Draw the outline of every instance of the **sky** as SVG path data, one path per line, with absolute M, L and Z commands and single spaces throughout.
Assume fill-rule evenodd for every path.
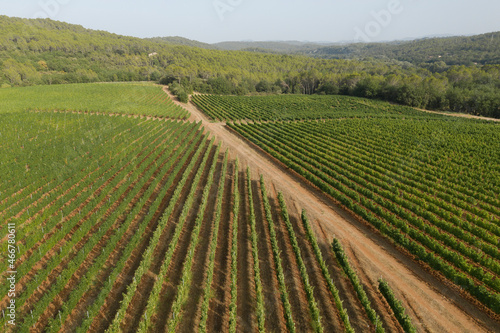
M 137 37 L 180 36 L 208 43 L 227 41 L 267 41 L 286 40 L 335 42 L 344 41 L 360 41 L 371 42 L 448 35 L 469 35 L 500 31 L 500 1 L 494 0 L 292 0 L 146 0 L 139 1 L 123 0 L 0 0 L 0 15 L 30 18 L 47 18 L 81 25 L 87 28 L 107 31 L 118 34 Z

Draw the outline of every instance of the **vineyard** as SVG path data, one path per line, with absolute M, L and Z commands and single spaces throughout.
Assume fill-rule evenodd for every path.
M 186 121 L 190 113 L 169 98 L 159 86 L 143 84 L 90 84 L 65 86 L 19 88 L 0 91 L 6 101 L 0 110 L 0 229 L 1 241 L 0 326 L 9 332 L 383 332 L 420 331 L 420 322 L 397 284 L 383 280 L 370 284 L 350 247 L 321 229 L 321 216 L 304 211 L 299 195 L 293 196 L 274 181 L 248 168 L 248 157 L 228 148 L 200 123 Z M 237 117 L 254 121 L 228 124 L 228 133 L 238 134 L 279 165 L 326 193 L 336 203 L 468 297 L 493 318 L 500 312 L 500 249 L 499 153 L 495 145 L 500 139 L 497 125 L 478 121 L 451 120 L 388 104 L 358 99 L 324 99 L 322 95 L 302 100 L 295 96 L 273 96 L 290 107 L 289 115 L 258 122 L 255 114 L 242 113 Z M 210 98 L 216 104 L 219 97 L 198 95 L 197 99 Z M 255 97 L 255 103 L 266 103 L 267 97 Z M 328 111 L 331 102 L 339 105 L 334 111 Z M 234 107 L 231 117 L 243 109 Z
M 187 332 L 244 331 L 353 331 L 360 323 L 351 324 L 334 281 L 305 214 L 300 219 L 288 213 L 287 205 L 281 193 L 268 192 L 264 179 L 254 179 L 249 169 L 245 171 L 203 133 L 200 124 L 67 113 L 5 113 L 1 118 L 5 145 L 0 148 L 9 163 L 1 166 L 6 177 L 2 179 L 2 234 L 15 224 L 16 246 L 16 261 L 2 257 L 0 264 L 3 271 L 16 270 L 16 331 L 38 331 L 61 332 L 76 331 L 141 332 L 166 330 Z M 2 283 L 0 293 L 2 313 L 8 313 L 10 285 Z M 1 251 L 7 251 L 8 240 L 3 238 Z M 8 319 L 4 314 L 1 325 L 6 328 Z M 323 253 L 332 260 L 333 250 Z
M 105 113 L 150 116 L 175 119 L 187 119 L 189 115 L 186 110 L 174 104 L 163 91 L 161 87 L 146 83 L 121 83 L 117 84 L 103 83 L 95 83 L 91 84 L 80 84 L 45 86 L 37 86 L 21 88 L 4 89 L 0 90 L 0 99 L 2 103 L 1 113 L 25 111 L 65 111 L 89 113 Z
M 494 313 L 500 313 L 500 199 L 497 192 L 500 187 L 500 153 L 496 147 L 500 134 L 497 124 L 458 120 L 432 120 L 352 119 L 337 121 L 252 124 L 233 124 L 229 126 L 295 172 L 305 178 L 410 254 L 477 300 Z
M 314 95 L 310 96 L 284 95 L 258 96 L 226 96 L 204 95 L 193 95 L 192 102 L 214 121 L 236 121 L 240 120 L 263 121 L 305 120 L 324 119 L 353 118 L 398 118 L 405 117 L 424 118 L 428 119 L 434 117 L 431 115 L 424 115 L 420 112 L 412 108 L 393 105 L 386 102 L 343 96 L 328 96 Z

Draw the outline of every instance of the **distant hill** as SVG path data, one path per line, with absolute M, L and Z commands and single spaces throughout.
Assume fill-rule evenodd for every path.
M 0 16 L 0 86 L 23 86 L 41 84 L 56 84 L 104 81 L 138 81 L 147 80 L 158 81 L 162 78 L 176 79 L 179 83 L 184 79 L 199 90 L 204 89 L 231 93 L 252 91 L 259 82 L 263 81 L 281 85 L 283 80 L 290 75 L 298 77 L 303 68 L 314 68 L 316 72 L 310 79 L 317 87 L 320 77 L 334 73 L 338 70 L 344 73 L 360 70 L 375 71 L 379 64 L 367 62 L 325 61 L 302 55 L 265 54 L 270 51 L 253 52 L 215 50 L 215 46 L 179 37 L 152 38 L 144 39 L 88 29 L 81 26 L 47 19 L 27 19 L 4 16 Z M 385 65 L 382 72 L 395 72 L 398 68 L 397 64 Z M 306 90 L 298 83 L 294 83 L 295 87 L 286 89 Z M 412 69 L 408 74 L 413 74 L 416 70 Z
M 147 40 L 155 42 L 161 42 L 174 45 L 179 45 L 209 49 L 216 49 L 218 48 L 214 45 L 209 44 L 189 39 L 183 37 L 175 36 L 173 37 L 160 37 L 148 38 L 144 39 Z
M 314 43 L 301 42 L 297 41 L 264 41 L 246 42 L 231 41 L 227 42 L 223 42 L 211 44 L 221 50 L 235 50 L 262 51 L 267 52 L 271 51 L 277 53 L 305 53 L 309 51 L 313 51 L 317 49 L 325 46 L 324 44 Z
M 335 43 L 326 43 L 291 41 L 231 41 L 212 44 L 203 43 L 179 37 L 156 38 L 152 39 L 178 45 L 184 45 L 212 49 L 236 51 L 244 51 L 266 53 L 272 53 L 309 56 L 317 58 L 330 59 L 359 59 L 372 58 L 382 60 L 395 60 L 406 62 L 425 67 L 433 71 L 440 71 L 454 65 L 500 64 L 500 31 L 485 34 L 472 36 L 430 37 L 412 40 L 406 40 L 378 43 L 357 43 L 353 42 Z
M 358 59 L 370 57 L 381 59 L 392 59 L 410 62 L 418 65 L 425 64 L 456 65 L 491 64 L 500 64 L 500 32 L 495 32 L 480 35 L 461 37 L 429 38 L 410 41 L 405 41 L 389 43 L 362 43 L 343 45 L 332 45 L 311 50 L 304 50 L 297 52 L 299 53 L 321 58 L 350 59 Z
M 332 43 L 317 43 L 293 41 L 230 41 L 211 44 L 201 42 L 181 37 L 176 36 L 174 37 L 163 37 L 147 38 L 146 40 L 165 43 L 173 45 L 182 45 L 214 50 L 237 51 L 243 51 L 267 53 L 296 54 L 301 53 L 305 53 L 309 51 L 313 51 L 326 46 L 333 45 Z

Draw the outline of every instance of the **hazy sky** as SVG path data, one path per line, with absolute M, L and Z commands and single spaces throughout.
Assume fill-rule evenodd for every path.
M 142 37 L 165 36 L 180 36 L 209 43 L 234 40 L 273 40 L 330 41 L 355 40 L 375 41 L 448 34 L 463 35 L 500 31 L 500 1 L 496 0 L 302 0 L 146 0 L 139 1 L 124 0 L 0 0 L 0 14 L 28 18 L 45 17 L 124 35 Z

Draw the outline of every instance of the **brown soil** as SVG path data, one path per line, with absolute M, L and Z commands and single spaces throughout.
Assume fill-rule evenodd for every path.
M 431 113 L 444 115 L 454 117 L 465 118 L 472 119 L 485 120 L 489 121 L 500 122 L 500 119 L 494 118 L 484 117 L 480 116 L 476 116 L 468 114 L 459 113 L 445 112 L 427 110 L 423 109 L 415 108 L 417 110 L 422 111 L 427 113 Z
M 259 265 L 262 284 L 266 318 L 265 327 L 267 332 L 282 332 L 286 331 L 283 305 L 281 301 L 277 276 L 275 269 L 273 252 L 272 252 L 270 236 L 262 200 L 262 195 L 258 180 L 252 180 L 252 188 L 256 221 L 256 228 L 258 243 Z
M 127 215 L 131 212 L 147 190 L 159 175 L 164 165 L 168 162 L 168 158 L 163 161 L 163 162 L 154 172 L 141 189 L 129 202 L 125 210 L 101 239 L 87 256 L 85 260 L 73 275 L 63 290 L 57 296 L 47 308 L 45 312 L 40 317 L 37 323 L 36 327 L 42 329 L 46 324 L 50 317 L 55 316 L 62 305 L 69 296 L 71 292 L 79 282 L 80 278 L 84 276 L 97 257 L 104 248 L 111 237 L 122 224 L 125 220 Z M 142 177 L 141 174 L 129 187 L 131 189 L 137 184 Z M 156 159 L 150 163 L 144 173 L 155 164 L 156 164 Z M 120 198 L 113 207 L 117 207 L 122 200 L 122 196 Z M 159 157 L 164 154 L 164 150 L 157 156 Z M 145 204 L 152 204 L 151 200 Z M 155 188 L 158 192 L 159 188 Z
M 314 289 L 314 294 L 321 316 L 323 328 L 329 332 L 338 331 L 342 331 L 344 327 L 337 309 L 326 282 L 323 276 L 315 255 L 306 235 L 300 216 L 301 212 L 299 207 L 296 205 L 287 206 L 290 217 L 290 221 L 293 226 L 304 263 L 308 272 L 309 278 L 311 285 Z
M 92 214 L 105 204 L 110 195 L 108 195 L 98 203 L 94 209 L 81 219 L 78 222 L 63 239 L 62 239 L 43 256 L 43 258 L 34 265 L 29 272 L 22 277 L 16 284 L 16 292 L 21 293 L 28 282 L 32 280 L 38 270 L 43 269 L 52 256 L 56 254 L 71 238 L 74 233 L 75 233 L 82 223 L 89 219 Z M 36 244 L 28 253 L 21 257 L 19 261 L 15 264 L 19 265 L 28 258 L 29 253 L 30 253 L 41 244 L 62 228 L 62 223 L 66 222 L 71 216 L 66 216 L 63 220 L 56 225 L 53 230 L 45 235 L 43 239 Z M 77 251 L 72 251 L 70 256 L 65 258 L 60 264 L 60 268 L 64 268 L 67 263 L 77 254 Z M 112 181 L 112 179 L 110 179 L 98 189 L 94 192 L 99 195 L 108 183 Z M 74 212 L 76 214 L 80 208 L 88 203 L 91 199 L 87 199 L 87 201 L 81 204 L 81 206 L 75 209 Z M 0 307 L 4 306 L 8 300 L 7 296 L 5 296 L 0 303 Z M 38 298 L 42 296 L 41 291 L 30 296 L 37 295 Z M 117 175 L 122 169 L 120 169 L 112 178 L 116 177 Z M 120 184 L 118 184 L 114 191 L 118 188 Z M 94 227 L 95 231 L 98 228 Z M 114 192 L 113 189 L 110 193 Z M 57 277 L 57 272 L 55 272 Z
M 18 204 L 22 201 L 31 197 L 31 195 L 36 193 L 54 182 L 53 180 L 49 181 L 39 188 L 30 193 L 24 198 L 20 199 L 9 207 L 0 213 L 0 217 L 11 208 Z M 59 185 L 58 185 L 48 191 L 44 193 L 40 199 L 44 198 L 60 188 L 62 185 L 71 179 L 71 177 L 61 182 Z M 117 134 L 112 138 L 107 140 L 106 142 L 113 140 L 117 137 L 127 132 L 127 129 Z M 28 186 L 11 195 L 13 197 L 21 193 L 30 187 Z M 26 223 L 35 217 L 36 213 L 35 215 L 32 215 L 27 221 L 23 222 Z M 27 208 L 31 207 L 33 205 L 37 206 L 37 204 L 32 202 Z M 83 157 L 89 153 L 87 152 L 79 157 Z M 99 159 L 103 159 L 105 157 L 100 155 Z M 10 199 L 7 198 L 3 201 L 5 202 Z M 87 177 L 91 174 L 87 174 L 86 177 Z M 43 208 L 40 212 L 43 213 Z M 141 122 L 138 126 L 142 125 Z M 74 158 L 77 159 L 78 157 Z M 95 169 L 98 170 L 99 168 Z
M 35 201 L 33 201 L 23 209 L 14 216 L 8 219 L 7 218 L 7 222 L 14 218 L 18 219 L 29 209 L 33 209 L 33 207 L 37 207 L 45 198 L 49 196 L 53 193 L 56 194 L 61 189 L 63 189 L 63 184 L 70 180 L 67 179 L 47 192 L 43 193 L 41 197 Z M 72 185 L 68 190 L 58 196 L 53 202 L 49 203 L 47 207 L 50 207 L 55 202 L 63 196 L 68 193 L 74 188 L 79 185 L 81 181 L 82 181 L 98 170 L 98 168 L 88 174 L 76 184 Z M 18 226 L 22 228 L 25 224 L 29 224 L 33 219 L 44 211 L 46 208 L 45 206 L 38 211 L 33 214 L 25 221 Z
M 340 266 L 338 265 L 330 247 L 325 242 L 319 245 L 322 252 L 323 258 L 329 270 L 330 276 L 338 290 L 340 298 L 343 303 L 343 307 L 347 310 L 351 325 L 356 332 L 366 332 L 370 331 L 375 332 L 374 328 L 367 315 L 352 285 Z
M 191 268 L 192 274 L 192 280 L 187 300 L 182 313 L 183 319 L 176 329 L 176 332 L 184 332 L 188 333 L 197 331 L 199 324 L 198 314 L 200 313 L 203 292 L 204 292 L 209 255 L 209 251 L 210 243 L 213 237 L 214 219 L 216 211 L 216 202 L 219 183 L 221 179 L 222 166 L 224 154 L 219 154 L 218 159 L 218 163 L 215 171 L 213 183 L 209 194 L 202 224 L 200 231 L 198 243 L 195 252 L 194 261 Z
M 59 230 L 62 223 L 68 221 L 75 211 L 75 210 L 67 216 L 58 224 L 54 228 L 43 235 L 42 239 L 35 244 L 30 248 L 18 259 L 16 263 L 16 267 L 18 267 L 26 260 L 45 242 L 51 237 Z M 76 197 L 70 199 L 70 201 L 65 203 L 63 207 L 76 199 L 76 198 L 84 193 L 89 192 L 94 184 L 96 183 L 98 178 L 96 178 L 93 182 L 79 192 Z M 49 217 L 43 221 L 39 223 L 37 227 L 38 229 L 46 227 L 48 221 L 59 214 L 62 208 L 61 208 L 56 211 Z M 26 237 L 32 236 L 30 233 L 18 241 L 22 244 L 26 244 Z M 99 195 L 102 191 L 102 187 L 100 187 L 93 193 L 94 197 Z M 111 168 L 102 173 L 101 176 L 107 174 L 113 169 Z M 85 205 L 81 205 L 77 209 L 79 212 Z M 90 201 L 86 199 L 85 204 L 89 203 Z
M 477 278 L 462 270 L 453 262 L 447 262 L 458 271 L 466 275 L 478 285 L 481 285 L 489 291 L 493 293 L 497 292 L 493 288 L 479 280 Z M 303 162 L 307 169 L 324 175 L 319 178 L 329 180 L 336 178 L 332 176 L 324 173 L 321 170 L 307 162 Z M 497 275 L 486 267 L 484 267 L 474 262 L 467 256 L 463 256 L 463 259 L 471 266 L 475 266 L 484 270 L 486 274 L 490 273 L 493 277 Z M 442 241 L 437 241 L 442 247 L 451 253 L 455 253 L 460 256 L 463 255 L 459 251 L 454 249 L 447 245 Z M 468 245 L 467 243 L 457 238 L 452 234 L 442 230 L 441 233 L 445 234 L 459 243 L 464 243 Z M 392 211 L 378 203 L 373 203 L 389 214 L 394 214 Z M 419 242 L 418 240 L 413 239 L 413 241 L 417 243 L 429 252 L 434 252 L 427 246 Z M 407 208 L 402 208 L 402 210 L 408 213 L 412 216 L 422 218 L 421 216 L 418 216 L 412 211 Z M 419 232 L 423 231 L 409 223 L 408 227 Z M 379 194 L 375 195 L 375 196 L 387 201 L 392 202 L 392 200 L 386 198 Z M 366 189 L 366 187 L 354 181 L 351 181 L 357 186 Z M 433 225 L 424 218 L 423 218 L 425 224 L 432 226 Z M 360 197 L 371 200 L 365 196 L 360 194 Z M 440 216 L 436 218 L 443 220 Z M 374 185 L 376 187 L 380 189 L 378 186 Z M 427 233 L 423 232 L 427 236 Z
M 181 281 L 185 261 L 190 245 L 192 234 L 202 199 L 202 193 L 206 183 L 213 158 L 215 158 L 215 146 L 210 146 L 211 151 L 208 159 L 203 171 L 201 180 L 195 192 L 195 198 L 184 225 L 174 252 L 173 256 L 166 274 L 166 278 L 163 284 L 159 299 L 159 306 L 156 312 L 151 319 L 151 325 L 158 331 L 163 331 L 166 327 L 169 317 L 170 319 L 171 310 L 177 294 L 177 288 Z M 162 242 L 160 239 L 160 244 L 164 243 L 166 245 L 156 247 L 157 253 L 156 258 L 150 267 L 150 272 L 156 275 L 160 272 L 161 266 L 170 241 Z M 174 214 L 169 221 L 173 224 L 178 221 L 186 198 L 190 191 L 191 185 L 185 188 L 185 197 L 180 199 L 177 203 L 178 207 L 178 215 Z M 146 302 L 153 285 L 152 283 L 148 290 L 148 285 L 141 283 L 136 294 L 140 293 Z M 141 306 L 132 301 L 135 313 L 142 313 Z M 132 332 L 137 320 L 132 320 L 130 326 L 126 327 L 128 332 Z M 128 331 L 128 327 L 133 329 Z
M 10 212 L 12 208 L 18 205 L 22 202 L 26 200 L 30 200 L 32 195 L 37 193 L 52 183 L 52 181 L 50 181 L 38 188 L 27 194 L 24 198 L 20 198 L 2 211 L 0 213 L 0 217 L 4 215 L 5 213 Z M 29 205 L 22 210 L 15 216 L 11 216 L 2 221 L 2 225 L 6 224 L 15 217 L 18 218 L 28 209 L 34 204 L 30 203 Z M 65 180 L 59 185 L 50 190 L 48 193 L 44 193 L 40 199 L 41 200 L 52 192 L 56 190 L 65 182 L 70 179 Z M 18 195 L 25 191 L 26 189 L 30 188 L 31 185 L 20 190 L 12 195 L 11 198 L 13 198 Z M 4 240 L 2 238 L 2 243 Z M 9 198 L 5 199 L 8 200 Z
M 229 315 L 231 272 L 231 254 L 232 238 L 231 236 L 233 231 L 232 226 L 234 217 L 232 213 L 233 202 L 232 201 L 233 191 L 234 181 L 234 176 L 236 171 L 234 162 L 228 165 L 228 170 L 225 183 L 220 224 L 219 228 L 217 245 L 214 262 L 214 274 L 212 284 L 213 296 L 209 303 L 209 309 L 207 321 L 207 332 L 224 332 L 228 331 Z
M 139 114 L 127 113 L 100 112 L 96 111 L 78 111 L 70 110 L 72 111 L 49 110 L 37 110 L 35 111 L 29 111 L 36 113 L 42 112 L 65 113 L 80 114 L 97 115 L 115 117 L 120 117 L 137 118 L 149 120 L 158 120 L 162 121 L 171 120 L 180 120 L 176 118 L 164 116 L 155 116 Z
M 79 187 L 82 182 L 100 169 L 98 166 L 96 169 L 86 175 L 76 183 L 74 184 L 65 191 L 57 196 L 53 201 L 49 202 L 46 206 L 41 208 L 39 211 L 29 217 L 22 225 L 29 224 L 37 216 L 42 214 L 48 209 L 52 206 L 63 197 L 70 193 L 74 188 Z M 56 190 L 59 191 L 59 186 L 47 192 L 38 200 L 29 206 L 35 205 L 36 206 L 42 201 L 44 197 L 48 196 Z M 71 200 L 61 206 L 61 208 L 66 206 L 73 201 Z M 74 197 L 73 200 L 74 200 L 78 197 Z
M 130 256 L 127 260 L 125 267 L 116 280 L 101 309 L 99 315 L 95 317 L 90 328 L 90 332 L 101 332 L 107 330 L 120 306 L 120 302 L 123 298 L 123 294 L 132 281 L 135 272 L 139 266 L 142 258 L 142 254 L 148 246 L 151 239 L 160 219 L 171 200 L 177 184 L 181 179 L 183 175 L 183 169 L 175 176 L 173 184 L 163 199 L 161 205 L 153 217 L 140 242 L 140 245 L 135 248 Z M 165 227 L 166 233 L 171 233 L 172 222 Z M 194 154 L 193 152 L 183 166 L 184 170 L 190 162 L 190 160 Z M 189 184 L 192 180 L 192 173 L 187 183 Z
M 379 315 L 382 322 L 383 326 L 386 331 L 395 332 L 403 332 L 398 322 L 393 313 L 382 294 L 378 290 L 378 282 L 375 282 L 375 284 L 370 283 L 371 281 L 366 274 L 365 270 L 356 270 L 358 276 L 361 281 L 363 281 L 363 287 L 371 304 L 372 307 L 377 313 Z M 351 266 L 359 268 L 361 266 L 359 262 L 355 252 L 354 253 L 350 247 L 348 248 L 344 248 L 345 253 L 349 256 Z
M 305 288 L 302 282 L 296 258 L 291 245 L 285 223 L 280 213 L 281 211 L 277 198 L 277 194 L 274 186 L 266 187 L 268 190 L 269 202 L 271 206 L 271 210 L 273 215 L 273 221 L 275 225 L 275 229 L 281 256 L 285 281 L 289 297 L 289 301 L 291 306 L 292 316 L 296 326 L 296 331 L 301 332 L 312 331 L 311 320 Z
M 59 265 L 55 268 L 41 285 L 40 290 L 33 294 L 26 302 L 26 306 L 21 311 L 25 309 L 30 309 L 53 283 L 72 258 L 77 254 L 92 237 L 93 235 L 107 219 L 125 199 L 148 169 L 152 167 L 163 152 L 162 150 L 158 155 L 146 168 L 140 176 L 135 181 L 130 184 L 118 199 L 105 213 L 100 221 L 74 246 L 70 255 L 63 259 Z M 38 328 L 43 327 L 49 317 L 53 316 L 56 310 L 61 306 L 64 299 L 70 292 L 76 284 L 80 277 L 84 275 L 94 260 L 99 254 L 104 247 L 108 240 L 114 232 L 121 224 L 125 219 L 123 215 L 122 218 L 114 222 L 112 226 L 106 232 L 103 238 L 100 239 L 98 243 L 87 256 L 83 264 L 79 267 L 62 292 L 55 299 L 53 304 L 47 308 L 45 313 L 40 318 Z M 132 210 L 135 205 L 140 199 L 146 188 L 142 188 L 140 192 L 132 199 L 127 208 L 125 214 Z M 112 193 L 122 186 L 125 180 L 121 180 L 113 190 Z M 149 186 L 154 178 L 154 175 L 145 186 Z M 100 204 L 105 203 L 110 196 L 109 194 Z M 127 175 L 128 176 L 132 175 L 132 171 Z M 66 235 L 65 240 L 69 240 Z
M 249 212 L 249 202 L 246 184 L 246 172 L 240 171 L 239 177 L 240 211 L 238 221 L 238 261 L 237 268 L 238 272 L 237 281 L 237 332 L 252 332 L 256 331 L 256 319 L 255 308 L 256 300 L 254 274 L 250 237 L 250 224 L 248 220 Z
M 4 205 L 6 203 L 11 199 L 18 195 L 19 195 L 31 186 L 32 185 L 29 185 L 22 188 L 8 196 L 4 199 L 1 202 L 0 200 L 0 205 Z M 17 185 L 12 185 L 12 187 L 15 187 Z M 48 184 L 44 184 L 42 187 L 47 185 Z M 4 212 L 0 213 L 3 215 Z
M 223 149 L 228 147 L 232 155 L 239 158 L 243 166 L 249 165 L 255 174 L 261 174 L 275 185 L 278 190 L 283 192 L 288 204 L 297 204 L 306 210 L 320 242 L 328 245 L 334 236 L 339 238 L 345 247 L 350 247 L 355 252 L 360 264 L 358 271 L 363 270 L 370 281 L 362 281 L 367 285 L 374 285 L 379 277 L 383 276 L 397 292 L 404 293 L 421 320 L 413 319 L 421 327 L 425 327 L 431 331 L 453 332 L 484 332 L 500 330 L 500 323 L 494 320 L 454 289 L 439 280 L 381 236 L 346 212 L 320 191 L 301 178 L 291 172 L 257 148 L 230 131 L 223 124 L 210 122 L 192 103 L 184 104 L 178 103 L 192 113 L 190 120 L 201 121 L 207 130 L 223 143 Z
M 125 183 L 125 179 L 131 175 L 133 171 L 131 171 L 112 189 L 111 189 L 107 196 L 100 201 L 88 214 L 78 221 L 78 222 L 65 237 L 58 242 L 30 271 L 21 280 L 16 283 L 16 288 L 17 292 L 22 292 L 27 282 L 31 280 L 38 270 L 43 268 L 53 255 L 58 251 L 70 240 L 72 236 L 84 222 L 90 218 L 92 214 L 102 207 L 110 197 L 112 192 L 113 193 Z M 61 228 L 64 223 L 74 216 L 84 207 L 90 202 L 90 197 L 69 215 L 56 225 L 51 231 L 44 235 L 44 238 L 40 241 L 15 263 L 17 266 L 27 259 L 27 256 L 35 250 L 42 243 L 46 241 Z M 71 252 L 60 264 L 57 269 L 50 274 L 53 278 L 58 275 L 58 271 L 64 268 L 71 259 L 76 255 L 79 250 L 86 242 L 89 238 L 91 234 L 95 232 L 104 221 L 102 219 L 99 224 L 94 226 L 90 232 L 79 242 L 75 246 Z M 123 166 L 99 188 L 94 193 L 94 197 L 99 196 L 102 191 L 132 162 L 132 160 Z M 138 167 L 157 149 L 153 148 L 139 163 L 136 167 Z M 30 304 L 34 297 L 41 297 L 42 293 L 39 291 L 32 295 L 26 304 Z M 159 157 L 159 154 L 155 160 L 147 167 L 150 168 Z M 7 301 L 7 297 L 4 297 L 1 302 L 0 305 Z M 127 194 L 132 188 L 132 184 L 127 189 Z M 40 288 L 43 293 L 44 287 L 41 283 Z M 142 150 L 137 157 L 141 156 L 145 150 Z M 48 278 L 46 281 L 52 280 Z M 138 181 L 136 180 L 134 184 Z
M 127 231 L 117 245 L 115 249 L 111 254 L 104 265 L 104 269 L 100 271 L 99 277 L 96 278 L 96 282 L 82 297 L 79 302 L 75 307 L 62 328 L 62 331 L 72 331 L 76 329 L 77 325 L 83 320 L 85 313 L 84 309 L 91 304 L 92 300 L 95 298 L 102 287 L 104 282 L 109 276 L 113 268 L 121 258 L 122 252 L 132 236 L 136 231 L 138 227 L 144 220 L 149 211 L 151 205 L 158 197 L 162 185 L 163 187 L 171 172 L 167 172 L 160 181 L 142 209 L 134 219 Z M 166 206 L 165 197 L 159 207 L 159 211 L 163 211 Z M 155 217 L 159 214 L 154 215 L 152 221 L 155 221 Z
M 17 267 L 38 248 L 40 244 L 46 241 L 59 229 L 62 222 L 67 221 L 87 205 L 91 201 L 87 199 L 84 203 L 74 210 L 67 216 L 64 219 L 61 223 L 57 224 L 56 227 L 44 234 L 44 238 L 37 243 L 28 250 L 22 257 L 17 260 L 16 265 Z M 85 188 L 80 191 L 77 195 L 65 203 L 57 207 L 57 210 L 49 217 L 42 222 L 38 223 L 38 228 L 42 228 L 45 227 L 50 218 L 58 215 L 62 210 L 62 209 L 70 204 L 85 192 L 91 191 L 93 185 L 97 182 L 99 178 L 105 175 L 114 168 L 112 167 L 102 173 L 97 177 L 95 177 L 94 181 Z M 102 186 L 94 192 L 92 196 L 97 197 L 101 193 L 101 189 L 105 187 Z M 24 245 L 26 241 L 25 238 L 30 236 L 32 233 L 25 235 L 23 239 L 18 240 Z M 146 147 L 136 156 L 139 157 L 146 151 L 147 151 L 148 147 Z M 17 227 L 21 227 L 31 220 L 27 220 Z M 42 209 L 42 212 L 49 207 L 54 204 L 55 201 L 48 206 Z M 139 138 L 131 143 L 132 144 L 136 142 L 144 137 L 144 135 Z M 98 168 L 84 177 L 87 178 L 91 174 L 100 168 Z M 152 151 L 142 160 L 141 164 L 152 152 Z M 125 165 L 126 168 L 130 163 L 130 162 Z M 107 184 L 111 181 L 109 180 L 105 183 Z M 158 138 L 153 141 L 154 143 Z M 100 159 L 104 158 L 102 156 Z M 121 134 L 125 132 L 121 132 Z

